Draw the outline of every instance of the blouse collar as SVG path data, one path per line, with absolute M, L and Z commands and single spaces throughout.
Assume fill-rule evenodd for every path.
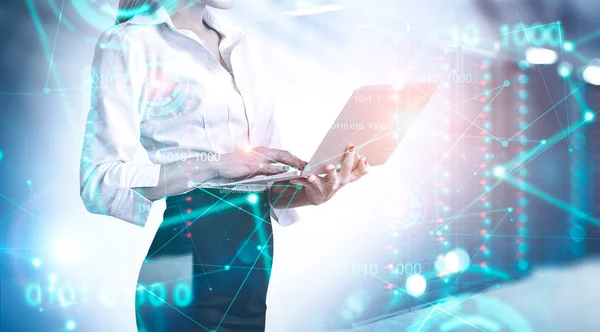
M 214 14 L 211 9 L 206 8 L 204 12 L 203 19 L 210 27 L 214 29 L 222 35 L 226 37 L 238 37 L 236 39 L 241 39 L 244 37 L 245 33 L 244 29 L 237 25 L 227 18 Z M 176 31 L 178 30 L 173 23 L 171 17 L 166 9 L 162 6 L 157 9 L 157 10 L 143 14 L 139 14 L 127 21 L 127 23 L 144 25 L 145 24 L 151 25 L 162 24 L 166 24 L 170 28 Z

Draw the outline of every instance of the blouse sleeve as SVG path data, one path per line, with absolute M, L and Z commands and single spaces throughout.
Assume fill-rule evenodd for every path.
M 139 193 L 133 188 L 157 186 L 161 167 L 159 164 L 135 162 L 136 149 L 141 148 L 140 137 L 141 108 L 140 103 L 142 96 L 145 67 L 143 59 L 135 50 L 133 46 L 119 30 L 114 29 L 103 34 L 100 38 L 96 47 L 92 70 L 92 89 L 91 106 L 88 113 L 80 166 L 80 193 L 87 210 L 92 213 L 112 216 L 140 226 L 145 226 L 153 202 Z
M 248 42 L 250 61 L 254 68 L 254 77 L 252 78 L 256 87 L 260 87 L 260 96 L 266 100 L 261 100 L 261 104 L 266 105 L 265 110 L 267 113 L 264 118 L 268 122 L 266 128 L 265 139 L 267 147 L 275 149 L 283 149 L 279 128 L 280 124 L 277 120 L 279 110 L 272 94 L 271 84 L 265 79 L 266 73 L 262 58 L 255 44 Z M 300 217 L 295 208 L 274 208 L 269 198 L 269 203 L 271 207 L 271 217 L 282 226 L 289 226 L 299 221 Z M 283 198 L 284 202 L 289 204 L 289 199 Z M 269 193 L 273 182 L 268 184 Z M 287 191 L 296 189 L 291 186 Z
M 271 217 L 278 222 L 281 226 L 288 226 L 300 221 L 300 217 L 295 208 L 274 208 L 271 203 L 271 197 L 269 197 L 269 203 L 271 207 Z M 280 136 L 279 131 L 278 122 L 276 121 L 276 117 L 275 110 L 273 110 L 270 119 L 268 129 L 269 134 L 268 139 L 269 143 L 268 147 L 271 148 L 280 149 L 282 145 Z M 296 191 L 296 189 L 292 187 L 286 189 L 286 191 L 292 190 Z M 269 192 L 270 194 L 270 189 L 273 183 L 268 183 Z M 289 201 L 284 201 L 284 203 L 290 203 Z M 282 198 L 286 200 L 288 199 Z

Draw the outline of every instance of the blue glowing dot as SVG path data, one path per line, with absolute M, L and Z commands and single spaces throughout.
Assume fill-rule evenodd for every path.
M 4 160 L 3 159 L 3 157 L 4 155 L 2 150 L 0 150 L 0 161 Z
M 409 276 L 406 281 L 406 289 L 409 294 L 416 297 L 420 296 L 425 292 L 427 285 L 427 283 L 425 279 L 422 275 L 418 274 L 414 274 L 410 276 Z
M 528 222 L 529 218 L 527 214 L 523 214 L 519 215 L 519 221 L 524 222 L 522 223 Z
M 528 112 L 528 107 L 525 105 L 521 105 L 519 108 L 519 113 L 523 115 L 527 114 Z
M 525 228 L 520 228 L 518 232 L 521 237 L 525 237 L 528 233 L 528 230 Z
M 528 260 L 522 259 L 518 261 L 518 268 L 521 270 L 526 270 L 529 266 Z
M 40 307 L 38 310 L 39 312 L 43 312 L 44 310 L 44 309 Z
M 504 167 L 500 166 L 496 166 L 495 168 L 494 166 L 493 172 L 494 176 L 499 177 L 504 177 L 506 174 L 506 169 Z
M 571 64 L 567 62 L 562 62 L 557 68 L 558 73 L 561 77 L 566 78 L 570 76 L 572 72 L 573 68 Z
M 38 258 L 34 258 L 32 261 L 33 266 L 37 268 L 41 266 L 41 260 Z
M 595 116 L 594 112 L 590 111 L 586 111 L 584 115 L 584 117 L 585 121 L 589 122 L 593 120 L 595 117 Z
M 519 63 L 519 69 L 521 70 L 525 70 L 529 68 L 530 66 L 528 62 L 529 61 L 523 60 L 522 59 Z
M 71 331 L 75 330 L 76 326 L 75 322 L 72 320 L 68 320 L 65 326 L 66 330 Z
M 230 270 L 231 266 L 230 268 L 230 265 L 225 265 L 224 268 L 226 271 Z
M 540 143 L 543 145 L 545 145 L 547 142 L 548 141 L 544 139 L 543 141 L 542 139 Z
M 528 245 L 524 242 L 523 242 L 519 244 L 519 249 L 518 247 L 519 251 L 520 251 L 524 253 L 525 251 L 526 253 L 528 249 Z
M 518 79 L 519 81 L 519 83 L 523 84 L 527 84 L 529 81 L 529 79 L 527 75 L 523 74 L 521 74 Z
M 573 43 L 569 41 L 565 41 L 563 44 L 563 50 L 567 52 L 570 52 L 574 50 L 574 45 Z
M 189 187 L 194 187 L 195 185 L 194 181 L 189 181 L 188 184 Z
M 505 140 L 503 140 L 501 144 L 502 144 L 503 148 L 504 146 L 505 148 L 509 146 L 509 142 Z
M 521 198 L 521 200 L 520 198 L 518 202 L 519 204 L 519 205 L 523 206 L 527 206 L 528 202 L 529 201 L 525 198 Z
M 256 249 L 259 251 L 262 250 L 262 246 L 261 245 L 257 245 Z
M 261 162 L 259 165 L 259 168 L 263 168 L 264 166 Z
M 512 207 L 508 207 L 507 210 L 508 213 L 512 213 L 513 212 L 513 208 Z
M 29 186 L 33 185 L 32 184 L 32 181 L 30 180 L 26 180 L 26 184 Z
M 300 184 L 298 184 L 294 187 L 296 187 L 296 190 L 301 190 L 302 189 L 302 185 Z
M 45 87 L 43 90 L 44 94 L 49 94 L 50 90 L 48 87 Z
M 528 142 L 528 140 L 527 136 L 522 136 L 519 138 L 519 142 L 524 145 Z
M 337 164 L 336 167 L 337 170 L 339 170 L 343 167 L 342 166 L 341 164 Z
M 396 290 L 395 289 L 393 293 L 395 294 L 393 295 L 397 295 L 400 293 Z
M 396 248 L 394 251 L 393 249 L 393 254 L 397 255 L 399 252 Z
M 212 291 L 214 289 L 211 287 L 210 286 L 209 291 Z
M 256 204 L 257 203 L 259 199 L 258 195 L 257 195 L 253 193 L 253 194 L 248 195 L 247 199 L 249 203 L 254 204 Z
M 504 87 L 509 87 L 511 83 L 509 80 L 505 80 L 503 83 Z
M 584 240 L 586 235 L 586 233 L 585 228 L 580 225 L 576 225 L 572 227 L 570 231 L 570 236 L 572 240 L 576 242 L 580 242 Z
M 523 99 L 524 100 L 528 98 L 528 92 L 525 90 L 521 90 L 518 94 L 520 99 Z
M 583 148 L 585 146 L 586 142 L 586 137 L 581 133 L 577 133 L 572 136 L 571 141 L 572 148 L 579 150 Z
M 569 147 L 568 152 L 571 152 L 569 153 L 573 152 L 573 148 Z

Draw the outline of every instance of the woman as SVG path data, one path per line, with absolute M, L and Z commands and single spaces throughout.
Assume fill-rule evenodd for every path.
M 318 176 L 261 186 L 239 186 L 231 190 L 216 189 L 215 185 L 259 174 L 277 174 L 291 168 L 302 169 L 307 163 L 280 149 L 279 135 L 271 101 L 261 83 L 259 62 L 244 31 L 232 23 L 214 15 L 207 6 L 223 9 L 231 8 L 235 0 L 172 1 L 168 0 L 121 0 L 117 25 L 104 33 L 99 39 L 93 63 L 93 92 L 81 162 L 81 196 L 90 212 L 113 216 L 144 227 L 153 201 L 166 197 L 167 205 L 162 224 L 155 236 L 139 275 L 136 308 L 138 328 L 145 331 L 263 331 L 265 326 L 266 296 L 272 257 L 272 231 L 269 216 L 283 225 L 289 225 L 299 220 L 294 208 L 326 202 L 343 186 L 368 173 L 369 164 L 349 146 L 342 167 L 327 166 L 327 176 Z M 145 151 L 151 162 L 144 162 L 138 154 Z

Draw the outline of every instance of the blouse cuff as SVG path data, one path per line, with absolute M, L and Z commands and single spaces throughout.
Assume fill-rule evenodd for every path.
M 152 203 L 153 202 L 132 188 L 154 187 L 158 185 L 161 168 L 161 164 L 140 164 L 130 163 L 121 173 L 120 184 L 116 191 L 116 198 L 109 209 L 109 214 L 115 217 L 142 227 L 145 226 L 151 210 Z
M 139 226 L 144 227 L 148 219 L 152 205 L 152 201 L 151 201 L 135 190 L 130 188 L 118 188 L 116 199 L 113 204 L 109 208 L 109 214 L 115 217 Z

